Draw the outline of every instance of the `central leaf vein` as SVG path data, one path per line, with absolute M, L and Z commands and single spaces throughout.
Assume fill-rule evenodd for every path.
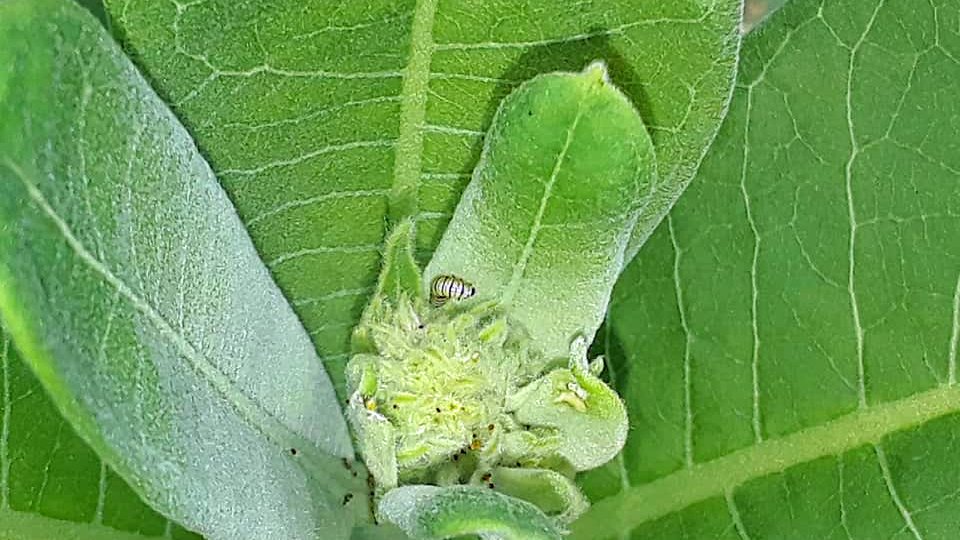
M 403 218 L 415 215 L 418 207 L 417 200 L 423 150 L 423 126 L 426 114 L 426 105 L 430 74 L 430 67 L 434 46 L 432 33 L 438 0 L 418 0 L 415 9 L 411 33 L 409 62 L 405 69 L 401 93 L 401 107 L 399 123 L 399 134 L 395 148 L 394 181 L 389 207 L 389 217 L 396 222 Z
M 513 269 L 511 277 L 505 289 L 502 299 L 504 304 L 509 304 L 516 292 L 529 260 L 533 253 L 533 248 L 542 226 L 542 221 L 555 184 L 568 151 L 572 143 L 575 132 L 583 113 L 583 99 L 581 99 L 575 116 L 566 134 L 564 144 L 559 153 L 550 176 L 545 185 L 538 209 L 531 226 L 530 233 L 519 258 Z
M 941 386 L 906 398 L 861 409 L 817 426 L 812 426 L 783 437 L 767 440 L 704 463 L 680 470 L 643 485 L 633 487 L 614 496 L 600 501 L 573 525 L 573 538 L 597 538 L 596 531 L 610 530 L 604 524 L 618 522 L 621 530 L 630 530 L 701 501 L 721 496 L 751 480 L 784 471 L 793 466 L 831 455 L 839 455 L 854 449 L 879 442 L 889 435 L 916 427 L 943 416 L 960 412 L 960 386 Z

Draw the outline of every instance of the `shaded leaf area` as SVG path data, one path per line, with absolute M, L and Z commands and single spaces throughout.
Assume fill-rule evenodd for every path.
M 300 316 L 335 379 L 341 377 L 349 348 L 349 335 L 374 285 L 388 215 L 418 219 L 418 257 L 422 265 L 430 258 L 478 158 L 485 133 L 499 102 L 518 84 L 546 71 L 579 71 L 594 59 L 607 60 L 613 80 L 638 106 L 655 140 L 663 182 L 630 253 L 658 220 L 693 173 L 722 116 L 732 80 L 739 37 L 739 2 L 735 0 L 661 2 L 654 0 L 606 0 L 584 4 L 541 0 L 477 2 L 458 0 L 369 0 L 341 3 L 327 10 L 293 0 L 271 2 L 113 0 L 106 3 L 115 30 L 140 66 L 190 129 L 237 207 L 263 259 Z
M 87 9 L 100 21 L 106 22 L 107 20 L 105 8 L 102 0 L 74 0 Z
M 175 525 L 149 508 L 122 479 L 111 470 L 75 432 L 55 407 L 28 366 L 21 361 L 9 336 L 0 327 L 0 537 L 30 540 L 54 537 L 54 532 L 78 539 L 164 538 L 183 539 L 200 538 Z
M 924 537 L 952 537 L 960 483 L 953 451 L 960 395 L 956 382 L 957 345 L 960 328 L 960 261 L 955 244 L 960 227 L 960 103 L 951 95 L 960 74 L 960 5 L 954 0 L 926 3 L 793 0 L 745 41 L 739 81 L 729 115 L 694 184 L 620 280 L 608 318 L 610 354 L 617 360 L 613 375 L 630 411 L 632 432 L 621 458 L 583 482 L 598 503 L 582 522 L 579 537 L 598 537 L 593 525 L 646 538 L 833 538 Z M 608 528 L 616 517 L 620 531 Z
M 345 470 L 340 459 L 353 457 L 350 442 L 332 387 L 303 328 L 267 272 L 227 198 L 185 131 L 91 14 L 72 2 L 21 0 L 0 4 L 0 231 L 0 313 L 15 345 L 67 420 L 112 468 L 158 510 L 213 538 L 312 537 L 317 530 L 336 538 L 350 526 L 351 512 L 342 510 L 343 493 L 363 485 Z M 99 485 L 100 465 L 80 462 L 67 492 Z M 67 424 L 57 420 L 46 444 L 55 449 L 71 440 Z M 8 452 L 3 461 L 10 506 L 15 508 L 14 461 Z M 58 489 L 50 484 L 52 457 L 47 457 L 36 505 Z M 3 443 L 31 433 L 5 420 Z M 81 500 L 75 517 L 85 516 L 87 499 Z M 40 430 L 30 445 L 44 449 Z M 353 507 L 363 507 L 364 496 L 357 496 Z M 5 416 L 18 410 L 5 405 Z

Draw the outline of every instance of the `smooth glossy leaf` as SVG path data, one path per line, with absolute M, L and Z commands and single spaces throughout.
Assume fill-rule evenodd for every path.
M 740 0 L 602 0 L 583 4 L 542 0 L 479 2 L 464 0 L 367 0 L 330 4 L 295 0 L 172 2 L 148 0 L 110 0 L 106 2 L 114 28 L 141 67 L 191 130 L 237 207 L 265 261 L 310 333 L 333 377 L 340 377 L 349 349 L 349 338 L 376 280 L 388 204 L 394 216 L 416 214 L 420 262 L 427 262 L 479 157 L 482 141 L 499 102 L 519 83 L 552 71 L 578 71 L 594 59 L 606 60 L 613 80 L 639 108 L 657 146 L 663 190 L 655 196 L 651 221 L 640 226 L 636 239 L 645 238 L 693 173 L 723 114 L 731 87 L 739 38 Z
M 79 540 L 114 540 L 164 537 L 180 539 L 197 538 L 151 510 L 89 447 L 63 418 L 27 365 L 21 361 L 9 336 L 0 327 L 0 538 L 15 540 L 45 540 L 51 538 L 73 538 Z
M 333 389 L 304 330 L 260 261 L 238 217 L 186 132 L 90 14 L 72 2 L 21 0 L 0 4 L 0 271 L 0 311 L 14 342 L 64 415 L 91 446 L 150 503 L 165 514 L 213 538 L 312 538 L 319 531 L 330 537 L 345 536 L 351 516 L 341 508 L 344 492 L 361 487 L 340 462 L 353 452 Z
M 530 335 L 533 346 L 550 358 L 567 358 L 574 340 L 591 340 L 605 313 L 612 287 L 623 265 L 629 238 L 640 216 L 648 211 L 657 185 L 656 166 L 653 147 L 640 115 L 626 97 L 610 83 L 603 63 L 593 63 L 580 73 L 553 73 L 534 78 L 505 99 L 495 117 L 477 168 L 435 253 L 424 273 L 424 281 L 430 283 L 436 276 L 453 275 L 467 280 L 476 287 L 478 300 L 496 300 Z
M 574 527 L 575 538 L 631 537 L 672 539 L 955 538 L 960 486 L 957 431 L 960 427 L 960 388 L 956 384 L 957 345 L 960 332 L 960 123 L 956 87 L 960 77 L 960 4 L 954 0 L 928 2 L 792 0 L 745 41 L 740 79 L 730 113 L 694 184 L 621 279 L 609 317 L 609 347 L 617 386 L 627 402 L 633 428 L 620 462 L 583 482 L 597 503 Z

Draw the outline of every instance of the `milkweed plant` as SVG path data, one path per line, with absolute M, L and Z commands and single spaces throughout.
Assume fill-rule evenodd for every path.
M 0 0 L 0 539 L 357 540 L 688 538 L 955 538 L 957 527 L 960 326 L 959 183 L 960 1 L 792 0 L 748 36 L 741 33 L 780 0 L 747 3 L 737 0 L 462 1 Z
M 347 366 L 348 414 L 364 461 L 374 480 L 373 496 L 380 519 L 397 524 L 415 539 L 487 532 L 510 538 L 555 538 L 589 506 L 574 481 L 574 474 L 603 465 L 618 453 L 626 440 L 628 423 L 625 407 L 616 393 L 599 378 L 604 359 L 588 357 L 588 345 L 601 322 L 615 280 L 623 264 L 628 239 L 656 183 L 651 141 L 633 105 L 608 80 L 604 65 L 598 61 L 579 73 L 548 73 L 523 84 L 504 100 L 494 118 L 480 161 L 432 260 L 421 274 L 413 255 L 413 222 L 397 223 L 387 242 L 379 284 L 353 335 L 353 354 Z
M 417 136 L 429 67 L 415 51 L 405 72 L 335 73 L 280 69 L 267 57 L 259 67 L 234 69 L 188 49 L 180 25 L 219 20 L 187 17 L 206 2 L 161 4 L 174 14 L 172 59 L 196 61 L 212 74 L 183 95 L 161 89 L 163 62 L 154 71 L 135 64 L 159 49 L 129 55 L 87 11 L 68 0 L 12 0 L 0 3 L 0 418 L 0 536 L 114 538 L 109 519 L 129 514 L 165 520 L 165 537 L 211 539 L 437 539 L 472 535 L 493 539 L 560 539 L 590 505 L 575 477 L 612 461 L 625 445 L 630 425 L 625 404 L 604 378 L 605 358 L 590 353 L 619 274 L 682 189 L 681 175 L 660 183 L 653 141 L 635 105 L 612 81 L 600 50 L 564 70 L 536 69 L 495 95 L 483 123 L 482 148 L 449 222 L 427 260 L 419 246 L 416 184 L 423 144 Z M 383 229 L 344 232 L 343 245 L 314 247 L 316 232 L 291 214 L 307 208 L 328 224 L 349 220 L 352 203 L 379 191 L 325 185 L 318 196 L 302 194 L 338 174 L 271 176 L 330 154 L 386 147 L 385 141 L 360 141 L 303 151 L 314 142 L 292 134 L 314 116 L 256 124 L 223 122 L 223 132 L 240 129 L 243 155 L 230 165 L 203 136 L 208 124 L 184 121 L 194 98 L 226 81 L 252 82 L 261 76 L 299 82 L 350 81 L 366 89 L 403 80 L 405 98 L 339 102 L 332 110 L 383 103 L 400 116 L 401 132 L 389 148 L 398 162 L 387 202 L 374 219 Z M 55 450 L 70 447 L 71 471 L 100 470 L 90 508 L 67 504 L 58 484 L 53 512 L 75 523 L 81 534 L 34 517 L 36 507 L 22 508 L 20 456 L 17 396 L 32 396 L 37 380 L 61 425 L 48 435 Z M 321 315 L 310 315 L 311 295 L 358 267 L 341 261 L 366 249 L 377 256 L 358 301 L 339 342 L 346 355 L 317 355 L 322 331 L 339 326 L 322 303 L 356 293 L 348 287 L 317 300 Z M 717 63 L 716 103 L 728 93 L 736 50 L 739 9 L 732 1 L 716 22 L 725 29 L 705 56 L 730 58 Z M 296 138 L 295 159 L 261 157 L 259 132 L 276 128 L 275 137 Z M 153 6 L 108 1 L 107 9 L 118 29 Z M 436 6 L 426 1 L 414 15 L 416 36 Z M 318 272 L 303 260 L 329 253 L 341 256 Z M 720 121 L 714 117 L 695 133 L 703 147 Z M 366 174 L 362 158 L 337 164 L 358 170 L 350 182 Z M 250 93 L 250 110 L 278 88 Z M 136 49 L 137 32 L 122 31 L 125 46 Z M 325 216 L 315 205 L 335 201 L 334 216 Z M 354 236 L 377 235 L 372 247 L 355 242 Z M 41 498 L 49 478 L 50 462 L 42 472 Z M 136 28 L 148 29 L 156 18 L 149 14 Z M 138 495 L 117 498 L 117 485 Z

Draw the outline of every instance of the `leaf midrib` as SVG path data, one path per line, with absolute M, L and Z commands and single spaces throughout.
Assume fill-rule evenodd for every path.
M 960 386 L 947 384 L 906 398 L 866 408 L 776 439 L 770 439 L 719 458 L 683 469 L 643 485 L 632 487 L 612 497 L 599 501 L 573 525 L 570 539 L 592 539 L 609 538 L 706 499 L 721 496 L 750 480 L 783 471 L 793 466 L 831 455 L 838 455 L 865 445 L 878 443 L 887 435 L 921 425 L 942 416 L 960 411 Z
M 422 126 L 425 120 L 430 67 L 434 46 L 432 33 L 438 0 L 417 0 L 414 12 L 411 31 L 409 60 L 404 72 L 404 76 L 400 94 L 401 106 L 397 141 L 395 147 L 394 177 L 389 204 L 389 216 L 394 223 L 416 214 L 418 206 L 419 177 L 422 169 L 423 141 Z
M 587 96 L 583 94 L 578 104 L 577 112 L 566 133 L 564 143 L 555 161 L 551 174 L 546 183 L 524 247 L 514 266 L 509 280 L 502 296 L 502 302 L 506 305 L 510 305 L 518 291 L 528 263 L 533 253 L 535 244 L 542 226 L 542 222 L 555 185 L 567 155 L 569 149 L 573 141 L 575 133 L 584 112 L 584 106 Z

